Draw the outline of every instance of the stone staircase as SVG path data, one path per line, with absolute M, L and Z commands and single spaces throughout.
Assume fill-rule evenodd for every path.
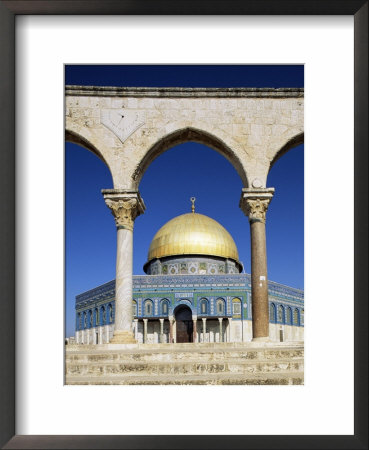
M 89 384 L 128 385 L 186 385 L 190 384 L 211 385 L 245 384 L 250 385 L 300 385 L 304 383 L 304 348 L 302 342 L 269 343 L 249 343 L 145 344 L 66 345 L 66 384 L 83 385 Z

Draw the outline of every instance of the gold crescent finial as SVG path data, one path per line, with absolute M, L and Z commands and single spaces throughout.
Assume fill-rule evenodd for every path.
M 190 200 L 192 203 L 192 213 L 196 212 L 195 211 L 195 202 L 196 198 L 195 197 L 191 197 Z

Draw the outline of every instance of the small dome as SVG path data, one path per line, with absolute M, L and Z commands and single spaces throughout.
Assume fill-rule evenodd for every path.
M 155 235 L 150 245 L 148 256 L 148 262 L 156 258 L 178 255 L 205 255 L 214 256 L 232 259 L 239 263 L 239 259 L 237 248 L 233 239 L 226 229 L 216 221 L 204 215 L 192 212 L 175 217 L 164 225 Z

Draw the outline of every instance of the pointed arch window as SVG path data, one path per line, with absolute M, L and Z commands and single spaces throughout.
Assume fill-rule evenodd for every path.
M 287 307 L 287 324 L 292 325 L 293 321 L 292 323 L 292 309 L 289 307 Z
M 109 304 L 108 307 L 108 319 L 109 323 L 112 323 L 113 321 L 113 308 L 111 304 Z
M 224 315 L 225 313 L 225 303 L 223 299 L 219 298 L 216 303 L 216 310 L 218 315 Z
M 241 300 L 238 298 L 234 298 L 232 301 L 232 309 L 233 315 L 240 315 L 241 313 Z
M 294 325 L 299 325 L 299 313 L 298 308 L 295 308 L 294 311 L 293 315 L 293 319 Z
M 271 303 L 270 306 L 269 312 L 269 316 L 270 322 L 275 323 L 276 321 L 276 308 L 274 303 Z
M 284 309 L 283 305 L 278 305 L 278 322 L 280 323 L 284 323 Z
M 169 304 L 167 300 L 163 300 L 161 304 L 161 309 L 162 315 L 166 316 L 168 315 L 169 305 Z
M 205 315 L 208 314 L 208 303 L 207 299 L 203 298 L 200 303 L 200 313 L 201 315 Z
M 132 306 L 132 313 L 133 317 L 137 316 L 137 302 L 134 300 L 133 299 Z
M 106 325 L 106 311 L 105 306 L 102 306 L 101 308 L 102 324 L 102 325 Z
M 153 305 L 151 300 L 146 300 L 145 303 L 144 308 L 145 316 L 151 316 L 153 313 Z

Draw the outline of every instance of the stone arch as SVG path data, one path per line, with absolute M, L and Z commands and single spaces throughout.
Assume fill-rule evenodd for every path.
M 194 307 L 193 303 L 187 298 L 183 298 L 178 301 L 177 301 L 175 306 L 173 309 L 173 315 L 175 315 L 175 311 L 181 306 L 187 306 L 192 312 L 194 314 L 196 310 Z
M 275 154 L 272 159 L 270 163 L 269 171 L 270 171 L 275 162 L 283 156 L 287 152 L 295 147 L 304 143 L 304 132 L 300 132 L 289 139 L 287 141 Z
M 78 127 L 78 131 L 74 129 L 73 124 L 67 121 L 65 131 L 65 142 L 69 142 L 77 145 L 86 149 L 92 153 L 100 159 L 108 169 L 112 180 L 113 187 L 114 187 L 119 176 L 118 174 L 114 172 L 114 164 L 111 163 L 110 151 L 101 147 L 99 138 L 93 134 L 85 127 Z
M 102 154 L 95 145 L 92 144 L 87 138 L 82 135 L 70 130 L 66 129 L 65 134 L 65 141 L 73 143 L 85 148 L 93 153 L 100 159 L 109 167 Z
M 186 313 L 191 315 L 191 319 L 192 318 L 193 312 L 192 308 L 187 304 L 183 303 L 179 304 L 178 304 L 173 311 L 173 314 L 176 318 L 178 314 L 182 312 L 186 312 Z
M 236 152 L 222 139 L 218 137 L 214 134 L 199 128 L 191 127 L 185 127 L 176 130 L 159 138 L 145 153 L 138 164 L 135 171 L 132 176 L 133 182 L 137 188 L 145 172 L 153 161 L 164 152 L 177 145 L 187 142 L 196 142 L 208 146 L 226 158 L 233 166 L 241 178 L 244 187 L 248 187 L 248 179 L 246 170 Z

